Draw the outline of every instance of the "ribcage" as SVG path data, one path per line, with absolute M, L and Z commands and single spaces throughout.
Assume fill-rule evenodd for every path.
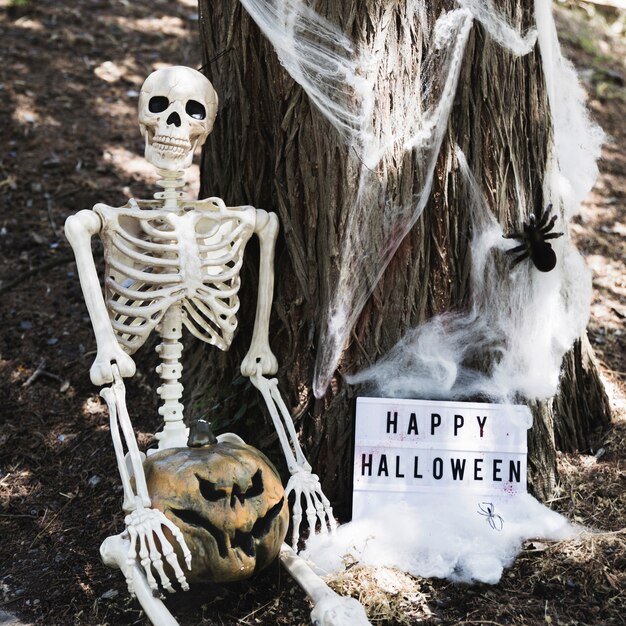
M 114 331 L 120 344 L 130 355 L 136 351 L 160 322 L 166 310 L 177 302 L 183 307 L 183 324 L 194 336 L 223 350 L 228 349 L 237 325 L 236 315 L 239 305 L 240 272 L 245 246 L 254 229 L 255 210 L 250 207 L 228 209 L 219 198 L 192 204 L 179 212 L 171 212 L 161 209 L 124 207 L 119 209 L 101 205 L 94 207 L 103 221 L 102 237 L 105 256 L 105 299 Z

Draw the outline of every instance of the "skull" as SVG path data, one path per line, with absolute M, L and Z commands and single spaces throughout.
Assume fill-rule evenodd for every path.
M 212 130 L 218 107 L 218 97 L 209 80 L 201 73 L 191 68 L 180 66 L 176 66 L 158 70 L 149 75 L 141 88 L 138 105 L 138 117 L 142 135 L 145 139 L 145 157 L 150 163 L 158 168 L 171 171 L 179 171 L 187 168 L 191 165 L 195 148 L 204 144 L 208 135 Z

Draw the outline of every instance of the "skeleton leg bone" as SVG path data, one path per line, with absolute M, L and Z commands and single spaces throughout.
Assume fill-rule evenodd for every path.
M 311 614 L 311 621 L 314 626 L 366 626 L 370 625 L 363 607 L 356 599 L 340 596 L 329 587 L 320 577 L 316 575 L 306 562 L 293 551 L 287 544 L 283 544 L 280 555 L 280 559 L 282 564 L 312 600 L 315 606 Z
M 285 568 L 312 600 L 315 606 L 311 614 L 312 623 L 316 626 L 370 626 L 363 608 L 357 600 L 340 596 L 327 586 L 325 582 L 313 572 L 309 565 L 288 546 L 283 544 L 280 555 L 281 562 Z M 127 558 L 130 546 L 130 541 L 126 532 L 109 537 L 103 542 L 100 549 L 102 560 L 107 566 L 119 568 L 132 583 L 136 596 L 151 622 L 156 626 L 178 626 L 178 623 L 160 599 L 154 595 L 143 570 L 136 561 L 129 565 Z
M 137 598 L 146 614 L 154 626 L 180 626 L 160 599 L 154 596 L 153 591 L 149 585 L 144 572 L 136 561 L 129 565 L 127 560 L 130 544 L 129 538 L 125 537 L 126 533 L 105 538 L 100 548 L 101 557 L 106 566 L 119 568 L 124 574 L 127 580 L 130 579 Z
M 316 524 L 320 522 L 320 530 L 323 534 L 336 529 L 336 524 L 329 501 L 322 491 L 319 477 L 313 473 L 310 465 L 306 459 L 299 443 L 292 418 L 279 392 L 276 379 L 268 379 L 257 373 L 249 378 L 261 393 L 272 418 L 291 476 L 285 491 L 287 497 L 294 492 L 292 546 L 296 551 L 300 535 L 300 528 L 302 521 L 302 498 L 305 498 L 305 512 L 310 532 L 315 532 Z

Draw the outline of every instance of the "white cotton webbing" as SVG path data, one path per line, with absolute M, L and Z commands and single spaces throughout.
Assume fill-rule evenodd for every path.
M 604 133 L 590 118 L 585 103 L 585 93 L 578 80 L 576 71 L 572 64 L 562 56 L 550 0 L 535 0 L 535 13 L 542 64 L 550 106 L 554 131 L 554 151 L 551 175 L 547 183 L 562 206 L 567 220 L 578 213 L 581 203 L 593 187 L 598 175 L 597 161 L 600 157 Z
M 500 45 L 516 55 L 525 55 L 531 52 L 534 47 L 537 40 L 537 29 L 530 29 L 525 35 L 521 35 L 516 28 L 512 25 L 499 13 L 491 0 L 458 0 L 459 5 L 469 10 L 474 18 L 479 21 L 488 33 L 490 37 Z
M 385 40 L 374 40 L 371 50 L 360 50 L 335 26 L 317 14 L 303 2 L 295 0 L 240 0 L 243 5 L 274 47 L 283 66 L 303 88 L 312 101 L 350 145 L 354 146 L 362 161 L 358 192 L 351 202 L 340 252 L 340 275 L 326 316 L 327 322 L 321 333 L 315 371 L 314 390 L 318 396 L 323 394 L 331 378 L 349 334 L 364 305 L 400 244 L 423 210 L 429 197 L 434 168 L 454 97 L 467 40 L 474 18 L 478 19 L 496 39 L 518 54 L 527 52 L 534 42 L 534 32 L 522 37 L 497 14 L 489 12 L 488 4 L 474 0 L 463 0 L 460 5 L 468 7 L 441 14 L 433 26 L 427 56 L 419 61 L 420 71 L 405 78 L 412 83 L 400 93 L 393 94 L 398 100 L 391 111 L 385 110 L 386 102 L 376 99 L 376 84 L 390 61 L 380 53 L 385 49 Z M 407 151 L 413 151 L 419 164 L 420 190 L 411 204 L 395 205 L 393 199 L 385 197 L 387 178 L 385 161 Z M 410 0 L 405 14 L 424 21 L 427 14 L 425 0 Z M 385 232 L 372 233 L 373 224 L 377 222 L 376 212 L 385 211 Z M 383 240 L 378 249 L 372 250 L 373 239 Z M 364 260 L 363 250 L 370 252 L 367 267 Z
M 472 23 L 471 13 L 463 8 L 442 13 L 430 29 L 428 24 L 421 25 L 431 40 L 428 52 L 424 59 L 412 41 L 413 23 L 408 23 L 401 44 L 393 47 L 398 59 L 385 57 L 387 30 L 365 46 L 352 43 L 339 28 L 318 14 L 301 0 L 239 0 L 273 46 L 282 65 L 307 94 L 312 102 L 355 151 L 360 162 L 359 185 L 355 197 L 347 200 L 347 224 L 342 234 L 340 253 L 340 278 L 333 292 L 318 345 L 314 385 L 315 395 L 322 395 L 331 379 L 348 336 L 364 305 L 400 244 L 425 207 L 430 191 L 434 168 L 454 96 L 465 47 Z M 415 152 L 420 191 L 410 203 L 396 204 L 393 198 L 386 198 L 388 161 L 401 158 L 404 152 Z M 391 60 L 399 67 L 406 54 L 415 55 L 420 71 L 408 77 L 409 86 L 393 95 L 393 108 L 377 84 L 387 79 Z M 409 0 L 404 10 L 409 20 L 427 21 L 426 0 Z M 385 232 L 372 232 L 373 224 L 381 222 L 375 216 L 385 211 Z M 384 7 L 386 18 L 393 15 L 395 6 Z M 372 240 L 381 242 L 377 249 L 372 249 Z M 366 263 L 363 250 L 369 250 Z
M 563 355 L 583 331 L 587 323 L 591 291 L 590 275 L 580 254 L 565 238 L 553 241 L 559 260 L 556 268 L 547 274 L 535 271 L 529 261 L 510 271 L 502 252 L 512 246 L 510 240 L 502 239 L 503 231 L 485 200 L 462 152 L 457 150 L 457 160 L 465 187 L 473 236 L 471 241 L 470 308 L 467 313 L 446 313 L 435 317 L 407 333 L 399 343 L 374 365 L 348 378 L 351 384 L 367 384 L 372 393 L 392 397 L 407 397 L 455 399 L 482 396 L 498 401 L 509 401 L 517 395 L 540 399 L 548 398 L 556 392 Z M 476 368 L 476 363 L 491 356 L 491 366 L 485 371 Z
M 471 16 L 464 9 L 447 13 L 438 19 L 433 29 L 430 53 L 423 61 L 420 74 L 406 79 L 414 81 L 403 94 L 397 94 L 400 101 L 396 112 L 387 118 L 381 137 L 386 139 L 379 144 L 379 161 L 383 162 L 408 151 L 413 153 L 420 189 L 411 202 L 397 205 L 392 197 L 386 196 L 387 168 L 382 167 L 374 171 L 364 165 L 361 169 L 358 194 L 350 211 L 340 254 L 339 280 L 332 296 L 327 326 L 322 333 L 317 356 L 313 391 L 318 396 L 322 396 L 330 381 L 346 341 L 366 302 L 401 243 L 424 210 L 430 194 L 434 170 L 454 99 L 465 48 L 472 24 Z M 385 222 L 382 236 L 372 230 L 381 223 L 378 214 L 384 210 Z M 383 240 L 380 247 L 374 251 L 372 242 L 379 238 Z M 432 81 L 426 90 L 422 83 L 424 76 Z
M 362 69 L 368 65 L 368 60 L 359 57 L 352 42 L 335 26 L 318 14 L 301 0 L 239 0 L 274 48 L 281 63 L 294 80 L 301 86 L 315 105 L 344 138 L 352 145 L 360 147 L 371 140 L 367 134 L 370 123 L 373 94 L 371 83 L 362 76 Z

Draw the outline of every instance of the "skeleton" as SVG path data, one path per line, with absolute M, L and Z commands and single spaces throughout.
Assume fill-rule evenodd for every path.
M 188 588 L 182 564 L 162 530 L 167 528 L 182 551 L 187 568 L 192 560 L 181 533 L 162 513 L 152 508 L 142 465 L 144 457 L 138 448 L 126 406 L 123 379 L 136 373 L 132 354 L 143 345 L 150 333 L 156 330 L 162 339 L 157 349 L 161 362 L 157 370 L 163 382 L 157 391 L 163 401 L 159 409 L 165 425 L 157 435 L 159 449 L 186 446 L 189 432 L 183 421 L 181 373 L 182 327 L 204 342 L 228 351 L 237 325 L 239 274 L 246 244 L 254 233 L 260 241 L 259 293 L 251 345 L 240 370 L 258 388 L 267 404 L 291 473 L 285 493 L 294 493 L 292 546 L 297 547 L 304 510 L 311 533 L 319 522 L 323 534 L 336 528 L 332 510 L 299 445 L 291 416 L 278 390 L 276 379 L 266 379 L 277 372 L 278 364 L 270 348 L 268 334 L 274 280 L 272 266 L 279 221 L 275 215 L 249 206 L 228 207 L 217 197 L 192 202 L 181 197 L 182 171 L 191 165 L 195 148 L 202 145 L 212 129 L 219 100 L 209 81 L 197 71 L 179 66 L 156 71 L 145 80 L 139 96 L 139 125 L 145 141 L 145 158 L 158 169 L 162 191 L 155 194 L 155 200 L 132 200 L 121 209 L 99 204 L 68 218 L 64 231 L 75 253 L 78 272 L 97 343 L 97 355 L 89 373 L 93 383 L 100 386 L 111 383 L 100 392 L 109 407 L 112 439 L 124 492 L 125 530 L 119 535 L 107 538 L 100 549 L 104 561 L 123 570 L 130 592 L 137 595 L 154 624 L 176 624 L 155 594 L 160 583 L 165 590 L 175 591 L 164 569 L 163 558 L 168 562 L 181 588 Z M 96 234 L 103 240 L 105 261 L 104 296 L 100 287 L 89 240 Z M 342 599 L 327 588 L 323 601 L 335 616 Z M 282 550 L 290 562 L 298 555 Z M 238 440 L 237 435 L 225 434 L 222 439 Z M 369 623 L 363 618 L 349 623 Z M 330 617 L 319 624 L 333 622 Z M 125 456 L 122 437 L 128 450 Z

